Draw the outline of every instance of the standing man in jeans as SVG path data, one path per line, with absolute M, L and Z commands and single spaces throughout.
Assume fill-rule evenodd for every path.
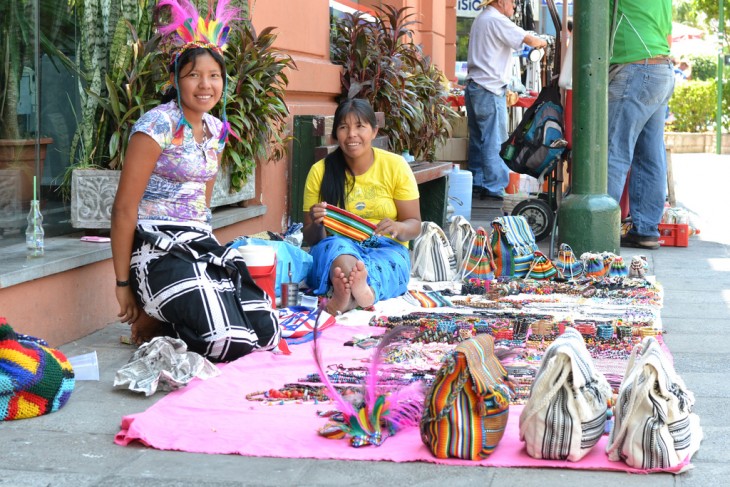
M 670 53 L 672 21 L 672 0 L 655 0 L 644 2 L 613 0 L 611 6 L 613 11 L 611 37 L 612 54 L 610 59 L 608 105 L 608 194 L 618 202 L 621 198 L 630 169 L 628 189 L 632 228 L 621 240 L 621 245 L 651 250 L 659 248 L 658 229 L 663 213 L 666 194 L 666 154 L 664 142 L 665 117 L 669 100 L 672 95 L 675 81 Z
M 506 92 L 511 75 L 514 50 L 520 49 L 523 43 L 534 48 L 544 48 L 547 44 L 545 40 L 529 34 L 510 20 L 515 11 L 515 2 L 511 0 L 485 0 L 479 7 L 484 9 L 474 21 L 470 33 L 467 64 L 468 70 L 465 93 L 465 101 L 468 117 L 469 139 L 468 166 L 473 175 L 473 191 L 481 198 L 501 200 L 509 179 L 509 170 L 499 155 L 501 144 L 508 138 Z

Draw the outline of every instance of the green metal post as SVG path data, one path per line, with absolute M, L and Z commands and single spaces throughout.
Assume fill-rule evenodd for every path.
M 722 154 L 722 111 L 723 89 L 724 46 L 724 9 L 723 0 L 719 0 L 718 35 L 718 54 L 717 77 L 717 100 L 716 123 L 716 154 Z
M 608 251 L 616 253 L 620 252 L 620 210 L 617 202 L 607 195 L 607 163 L 608 79 L 608 46 L 610 18 L 609 2 L 598 2 L 587 0 L 574 0 L 573 54 L 573 125 L 572 130 L 573 144 L 572 193 L 563 200 L 558 213 L 560 243 L 568 243 L 577 255 L 588 251 L 597 252 Z

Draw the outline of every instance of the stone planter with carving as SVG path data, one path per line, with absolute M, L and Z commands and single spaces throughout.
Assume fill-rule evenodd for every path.
M 110 229 L 111 210 L 118 186 L 121 171 L 89 169 L 75 169 L 72 174 L 71 193 L 71 223 L 74 228 L 99 229 Z
M 71 193 L 71 223 L 74 228 L 93 229 L 109 229 L 111 225 L 111 210 L 119 181 L 121 171 L 90 169 L 75 169 L 72 174 Z M 211 207 L 223 206 L 237 203 L 254 197 L 255 187 L 255 179 L 253 174 L 241 190 L 235 193 L 230 193 L 230 173 L 224 167 L 218 174 L 214 188 Z
M 242 189 L 237 192 L 230 193 L 230 170 L 227 165 L 223 165 L 217 175 L 212 197 L 211 204 L 212 208 L 238 203 L 248 199 L 252 199 L 255 195 L 255 170 L 248 179 Z

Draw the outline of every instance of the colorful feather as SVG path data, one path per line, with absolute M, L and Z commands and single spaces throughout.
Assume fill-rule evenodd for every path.
M 342 397 L 330 381 L 322 365 L 317 340 L 317 327 L 315 324 L 313 349 L 316 366 L 322 382 L 326 385 L 332 400 L 336 402 L 340 411 L 343 415 L 343 420 L 335 425 L 328 425 L 321 434 L 328 437 L 335 437 L 332 432 L 332 427 L 338 427 L 349 437 L 353 447 L 370 445 L 379 446 L 385 439 L 404 427 L 417 425 L 423 412 L 424 392 L 422 384 L 418 382 L 388 394 L 378 393 L 378 373 L 384 348 L 393 343 L 401 334 L 404 328 L 396 328 L 383 336 L 373 355 L 363 387 L 363 403 L 356 406 Z

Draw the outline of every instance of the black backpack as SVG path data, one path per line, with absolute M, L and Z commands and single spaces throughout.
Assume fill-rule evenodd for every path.
M 543 88 L 534 103 L 525 112 L 521 121 L 515 130 L 501 146 L 500 155 L 508 167 L 516 173 L 525 174 L 538 178 L 553 169 L 564 153 L 567 148 L 567 142 L 564 138 L 563 119 L 563 110 L 558 87 L 550 85 Z

